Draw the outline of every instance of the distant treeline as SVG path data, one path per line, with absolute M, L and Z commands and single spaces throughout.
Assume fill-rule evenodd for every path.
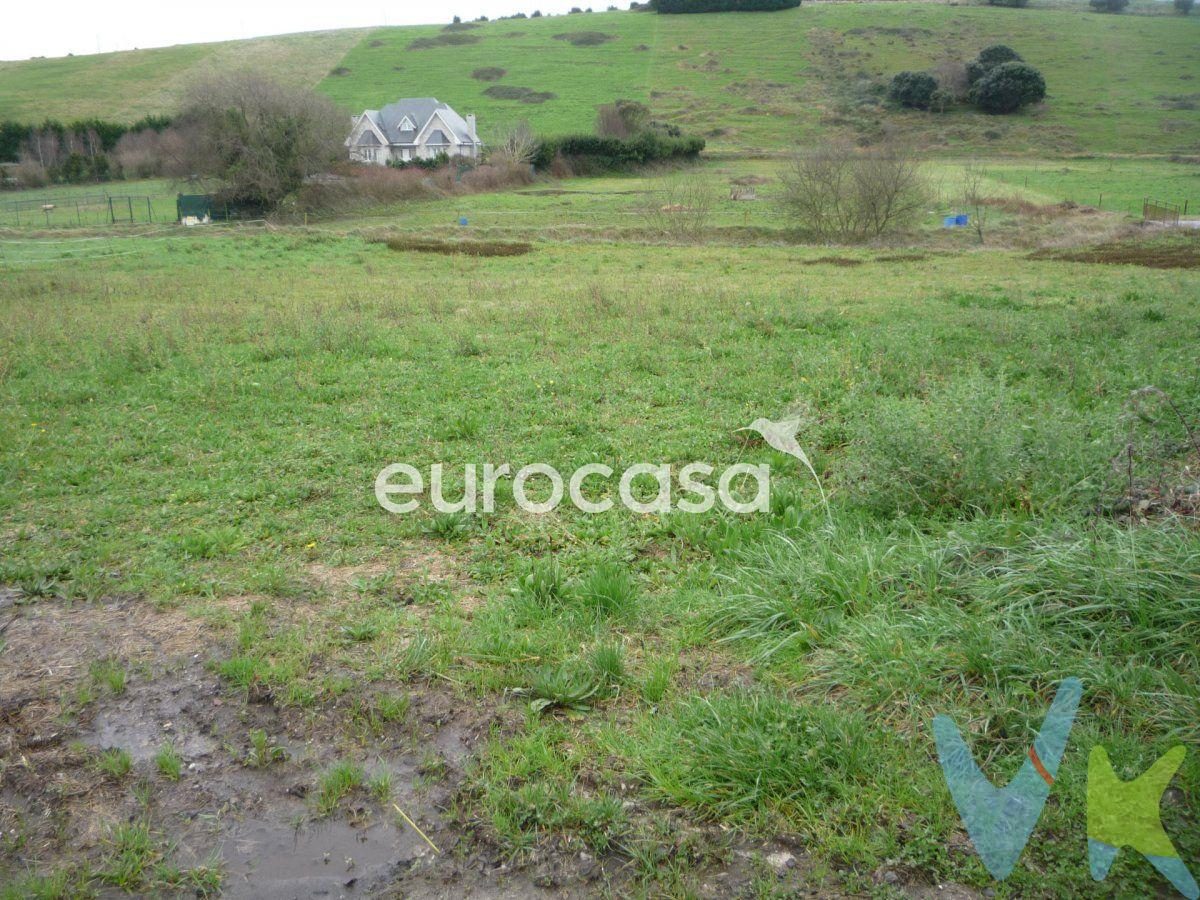
M 545 139 L 538 143 L 532 158 L 533 165 L 539 169 L 549 168 L 557 157 L 561 156 L 572 162 L 578 161 L 598 169 L 617 169 L 665 160 L 695 158 L 705 147 L 705 140 L 698 136 L 691 136 L 655 129 L 645 131 L 626 139 L 584 134 Z
M 698 13 L 774 11 L 799 7 L 802 0 L 651 0 L 651 8 L 656 12 L 662 14 L 681 14 Z
M 23 150 L 27 151 L 46 135 L 53 135 L 61 142 L 65 142 L 69 136 L 77 136 L 81 139 L 94 138 L 98 145 L 98 151 L 106 153 L 112 151 L 125 134 L 152 130 L 160 133 L 172 124 L 172 120 L 165 116 L 147 116 L 130 124 L 107 121 L 97 118 L 83 119 L 66 123 L 56 120 L 47 120 L 40 124 L 24 123 L 12 120 L 0 120 L 0 162 L 19 162 Z

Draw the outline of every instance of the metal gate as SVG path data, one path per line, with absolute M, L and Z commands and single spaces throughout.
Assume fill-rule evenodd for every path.
M 1173 225 L 1179 225 L 1181 210 L 1178 204 L 1146 198 L 1143 204 L 1143 219 L 1147 222 L 1156 222 Z

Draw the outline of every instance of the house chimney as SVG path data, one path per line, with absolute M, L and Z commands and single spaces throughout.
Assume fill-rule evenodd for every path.
M 473 139 L 477 140 L 476 123 L 476 116 L 473 114 L 469 114 L 465 117 L 470 135 Z

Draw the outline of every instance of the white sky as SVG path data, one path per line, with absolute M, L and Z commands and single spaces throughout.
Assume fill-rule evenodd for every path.
M 9 3 L 0 15 L 0 60 L 26 59 L 33 56 L 60 56 L 235 39 L 296 32 L 371 26 L 449 22 L 456 13 L 465 20 L 485 15 L 491 18 L 539 9 L 544 13 L 564 13 L 574 6 L 602 10 L 612 3 L 626 9 L 628 0 L 438 0 L 434 2 L 363 0 L 344 6 L 324 0 L 206 0 L 200 3 L 175 0 L 58 0 L 52 3 Z

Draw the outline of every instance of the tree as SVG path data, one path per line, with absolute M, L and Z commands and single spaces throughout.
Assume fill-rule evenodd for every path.
M 624 140 L 644 132 L 650 125 L 650 109 L 638 101 L 619 99 L 613 103 L 604 105 L 598 108 L 596 127 L 597 134 L 604 137 L 612 137 Z
M 537 149 L 538 142 L 528 122 L 521 120 L 502 131 L 496 141 L 492 144 L 489 159 L 491 164 L 530 166 Z
M 1014 50 L 1006 45 L 996 44 L 984 48 L 978 55 L 976 60 L 986 71 L 1004 63 L 1016 61 L 1022 61 L 1022 57 Z
M 896 145 L 886 145 L 861 151 L 847 144 L 831 144 L 812 151 L 797 153 L 782 177 L 784 207 L 802 231 L 819 240 L 862 241 L 910 226 L 925 205 L 926 182 L 918 161 L 906 148 Z
M 1046 92 L 1045 80 L 1038 70 L 1022 62 L 1006 62 L 992 69 L 978 81 L 973 90 L 974 101 L 983 111 L 994 114 L 1011 113 L 1024 106 L 1040 102 L 1044 99 Z
M 938 82 L 931 74 L 924 72 L 901 71 L 894 76 L 889 86 L 889 97 L 894 101 L 904 106 L 917 109 L 928 109 L 931 105 L 933 97 L 938 88 Z
M 180 119 L 193 134 L 190 171 L 217 179 L 222 186 L 219 192 L 230 204 L 269 210 L 301 186 L 306 178 L 326 171 L 341 153 L 348 123 L 343 113 L 328 99 L 308 89 L 281 85 L 255 73 L 213 75 L 192 84 L 186 92 Z
M 990 208 L 983 192 L 986 181 L 986 177 L 981 169 L 972 162 L 965 167 L 963 175 L 963 203 L 970 212 L 971 224 L 977 235 L 980 243 L 984 242 Z
M 1174 0 L 1174 7 L 1181 15 L 1188 15 L 1193 8 L 1195 0 Z
M 1090 4 L 1096 11 L 1106 13 L 1121 13 L 1128 5 L 1130 0 L 1089 0 Z

